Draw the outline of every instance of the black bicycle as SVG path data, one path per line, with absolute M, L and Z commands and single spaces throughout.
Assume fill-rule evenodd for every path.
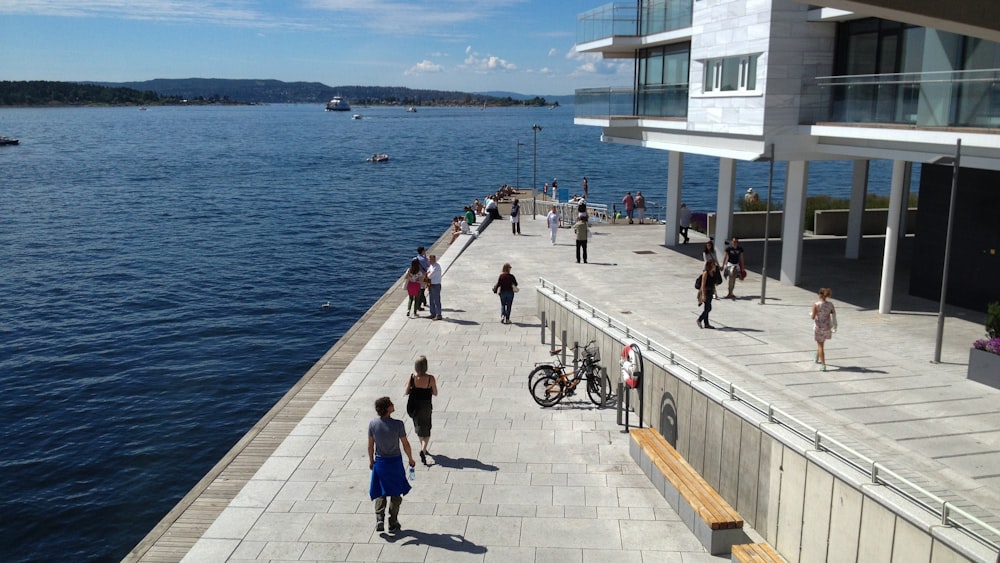
M 559 359 L 560 349 L 551 350 L 550 354 L 557 358 L 554 364 L 538 364 L 529 375 L 529 389 L 535 402 L 544 407 L 550 407 L 559 403 L 563 398 L 574 394 L 579 384 L 585 380 L 588 397 L 592 403 L 601 407 L 608 407 L 614 405 L 616 399 L 612 392 L 611 382 L 600 366 L 600 353 L 593 340 L 582 347 L 578 345 L 574 348 L 575 355 L 582 350 L 578 369 L 573 370 Z

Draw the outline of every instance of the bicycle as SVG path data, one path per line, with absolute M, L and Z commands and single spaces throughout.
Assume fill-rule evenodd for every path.
M 595 340 L 581 346 L 574 346 L 574 356 L 583 351 L 579 369 L 569 370 L 558 356 L 563 349 L 555 349 L 549 353 L 556 358 L 554 364 L 538 364 L 529 375 L 529 389 L 535 402 L 543 407 L 550 407 L 559 403 L 564 397 L 573 395 L 580 382 L 586 380 L 586 391 L 591 402 L 600 407 L 612 406 L 616 399 L 611 392 L 611 380 L 602 370 L 599 364 L 601 358 L 599 349 L 595 345 Z M 607 395 L 602 399 L 602 382 Z

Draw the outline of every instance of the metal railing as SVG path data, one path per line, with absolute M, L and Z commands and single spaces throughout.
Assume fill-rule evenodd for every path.
M 607 4 L 580 14 L 578 18 L 576 42 L 580 44 L 618 36 L 623 37 L 643 36 L 690 27 L 692 23 L 693 0 L 645 0 L 640 3 L 620 4 Z
M 585 117 L 611 118 L 618 117 L 654 117 L 687 118 L 689 86 L 685 84 L 646 86 L 638 88 L 610 87 L 581 89 L 575 90 L 574 101 L 575 117 Z
M 881 485 L 911 502 L 914 506 L 939 519 L 942 526 L 951 526 L 986 547 L 1000 553 L 1000 531 L 976 516 L 916 484 L 890 469 L 883 463 L 868 457 L 793 416 L 779 407 L 734 384 L 730 381 L 709 371 L 687 358 L 585 302 L 543 278 L 539 278 L 540 290 L 576 306 L 581 317 L 589 316 L 591 320 L 605 327 L 607 333 L 617 333 L 624 339 L 634 341 L 644 347 L 645 361 L 651 361 L 653 356 L 660 356 L 674 368 L 682 369 L 702 382 L 727 395 L 730 400 L 738 401 L 764 417 L 770 423 L 776 424 L 812 445 L 816 450 L 825 452 L 862 474 L 874 484 Z M 662 361 L 661 367 L 668 368 Z
M 1000 127 L 1000 69 L 982 70 L 831 76 L 818 77 L 803 84 L 800 101 L 800 123 L 807 124 L 823 122 L 846 123 L 876 123 L 928 127 L 959 127 L 992 128 Z

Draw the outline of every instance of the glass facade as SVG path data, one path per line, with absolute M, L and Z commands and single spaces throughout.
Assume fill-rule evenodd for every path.
M 637 87 L 636 108 L 636 116 L 682 117 L 687 115 L 687 105 L 689 89 L 689 74 L 690 44 L 686 42 L 681 44 L 677 44 L 642 50 L 638 52 L 636 83 Z
M 829 121 L 887 123 L 934 127 L 953 126 L 1000 127 L 1000 45 L 994 42 L 878 19 L 866 19 L 843 23 L 839 25 L 834 77 L 819 81 L 820 89 L 828 89 Z

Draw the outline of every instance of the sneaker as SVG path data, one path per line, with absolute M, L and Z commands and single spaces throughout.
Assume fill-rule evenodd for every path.
M 426 452 L 420 450 L 419 455 L 421 461 L 424 465 L 428 465 L 427 464 Z
M 382 532 L 385 530 L 385 526 L 384 521 L 380 520 L 378 520 L 376 524 L 376 531 L 378 532 Z
M 401 524 L 397 521 L 393 523 L 390 523 L 389 527 L 389 531 L 391 532 L 395 532 L 401 530 Z
M 820 368 L 820 371 L 824 371 L 823 372 L 827 371 L 827 366 L 824 364 L 822 364 Z
M 705 323 L 704 328 L 707 329 L 714 329 L 717 328 L 707 323 Z
M 696 322 L 698 326 L 700 329 L 704 328 L 700 319 L 699 318 Z
M 443 316 L 439 315 L 438 315 L 435 320 L 443 320 Z

